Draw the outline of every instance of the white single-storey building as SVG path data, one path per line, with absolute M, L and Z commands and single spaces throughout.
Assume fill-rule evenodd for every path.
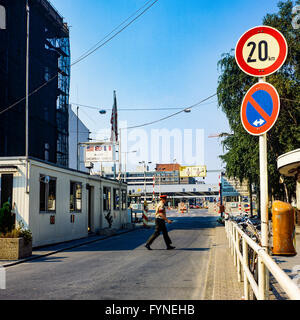
M 17 221 L 22 221 L 26 227 L 33 233 L 33 247 L 51 244 L 87 237 L 89 232 L 96 233 L 107 227 L 118 229 L 128 223 L 127 206 L 127 185 L 118 181 L 90 175 L 82 172 L 57 166 L 34 158 L 29 158 L 28 165 L 25 157 L 15 157 L 13 158 L 0 158 L 0 195 L 1 205 L 10 199 Z

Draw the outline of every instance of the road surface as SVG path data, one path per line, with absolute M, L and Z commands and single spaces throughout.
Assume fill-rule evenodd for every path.
M 155 229 L 139 229 L 134 231 L 65 251 L 46 257 L 20 264 L 6 269 L 6 290 L 0 290 L 0 300 L 10 299 L 59 300 L 63 299 L 120 300 L 202 300 L 205 296 L 209 268 L 210 254 L 212 246 L 211 238 L 213 234 L 217 217 L 208 214 L 206 210 L 192 210 L 187 214 L 179 214 L 173 211 L 167 214 L 169 218 L 174 220 L 174 224 L 168 225 L 169 235 L 177 249 L 173 250 L 166 250 L 162 235 L 151 245 L 154 250 L 148 251 L 144 246 L 146 241 Z

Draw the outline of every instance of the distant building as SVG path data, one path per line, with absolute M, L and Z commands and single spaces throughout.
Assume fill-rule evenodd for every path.
M 229 178 L 225 176 L 222 176 L 222 195 L 226 203 L 227 202 L 238 202 L 238 201 L 248 197 L 249 195 L 248 184 L 246 180 L 241 184 L 239 180 L 235 178 Z
M 180 171 L 180 164 L 174 163 L 172 164 L 157 164 L 156 166 L 156 170 L 157 174 L 160 179 L 162 184 L 195 184 L 196 182 L 195 178 L 192 177 L 188 177 L 182 178 L 179 173 Z
M 68 26 L 53 6 L 46 0 L 29 0 L 30 13 L 29 46 L 29 93 L 35 92 L 29 97 L 29 156 L 63 166 L 68 168 L 68 116 L 70 69 L 70 55 L 69 32 Z M 25 121 L 26 73 L 26 0 L 0 0 L 0 112 L 15 104 L 17 104 L 0 115 L 0 157 L 25 156 Z M 33 91 L 40 88 L 37 92 Z
M 77 138 L 79 143 L 89 142 L 89 137 L 90 131 L 77 116 L 73 111 L 70 105 L 69 107 L 69 168 L 77 170 L 77 159 L 78 155 L 77 148 Z M 84 161 L 84 148 L 80 147 L 79 159 L 78 160 L 79 167 L 79 171 L 88 172 L 88 170 L 85 166 Z M 77 123 L 78 125 L 78 137 L 77 134 Z
M 156 169 L 154 170 L 159 171 L 179 171 L 181 166 L 179 165 L 181 164 L 174 163 L 172 164 L 156 164 Z
M 193 178 L 180 178 L 179 174 L 180 164 L 157 164 L 155 171 L 149 171 L 148 165 L 146 168 L 142 166 L 138 166 L 136 171 L 132 172 L 127 172 L 122 174 L 122 179 L 129 185 L 153 185 L 155 178 L 155 184 L 160 185 L 192 184 L 196 184 L 196 180 Z M 104 175 L 107 177 L 113 178 L 113 173 Z
M 256 201 L 257 197 L 255 192 L 252 193 L 252 199 L 251 199 L 247 180 L 245 180 L 241 183 L 237 178 L 229 178 L 225 176 L 222 176 L 222 198 L 224 202 L 225 207 L 225 211 L 230 214 L 233 214 L 243 212 L 250 212 L 252 207 L 253 212 L 251 213 L 256 213 L 257 211 Z

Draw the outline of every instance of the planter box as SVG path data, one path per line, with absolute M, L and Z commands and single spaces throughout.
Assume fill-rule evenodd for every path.
M 32 241 L 29 241 L 31 242 L 25 244 L 24 239 L 22 238 L 0 238 L 0 260 L 16 260 L 21 259 L 32 256 Z

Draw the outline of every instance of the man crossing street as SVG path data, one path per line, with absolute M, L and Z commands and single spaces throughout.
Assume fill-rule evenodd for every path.
M 145 246 L 148 250 L 152 250 L 150 246 L 154 241 L 160 234 L 162 231 L 164 239 L 167 247 L 167 250 L 171 250 L 176 248 L 173 246 L 171 246 L 172 242 L 168 234 L 167 228 L 166 227 L 165 222 L 166 222 L 170 224 L 173 222 L 171 220 L 167 219 L 165 205 L 167 200 L 167 196 L 163 194 L 160 198 L 160 202 L 158 204 L 156 208 L 155 215 L 155 231 L 152 235 L 148 240 Z

